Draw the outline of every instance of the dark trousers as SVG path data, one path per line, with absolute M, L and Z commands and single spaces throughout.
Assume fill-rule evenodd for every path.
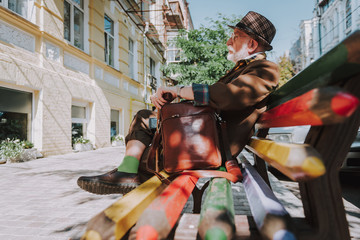
M 147 159 L 148 155 L 154 135 L 154 131 L 151 130 L 149 126 L 149 118 L 156 118 L 156 113 L 150 110 L 144 109 L 139 111 L 138 111 L 134 117 L 130 126 L 128 135 L 125 138 L 125 143 L 131 140 L 137 140 L 143 143 L 146 147 L 141 157 L 139 167 L 139 171 L 140 181 L 144 181 L 153 175 L 147 169 Z M 153 169 L 156 166 L 149 166 Z

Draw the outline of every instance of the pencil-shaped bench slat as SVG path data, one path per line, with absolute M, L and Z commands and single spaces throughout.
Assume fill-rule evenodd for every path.
M 256 170 L 245 160 L 243 163 L 244 168 L 242 169 L 243 175 L 243 184 L 250 207 L 253 216 L 257 227 L 261 235 L 266 239 L 276 239 L 291 240 L 295 238 L 292 228 L 293 228 L 291 218 L 286 210 Z
M 258 128 L 284 127 L 288 126 L 311 125 L 322 125 L 339 123 L 343 121 L 353 113 L 357 108 L 359 104 L 359 100 L 354 96 L 344 91 L 337 87 L 327 87 L 325 88 L 320 88 L 314 89 L 302 95 L 282 104 L 263 113 L 257 124 Z
M 283 173 L 287 176 L 295 181 L 300 181 L 312 179 L 320 176 L 325 173 L 325 167 L 321 158 L 320 154 L 313 148 L 309 145 L 303 144 L 281 143 L 270 140 L 253 137 L 250 141 L 249 145 L 245 147 L 260 157 Z
M 90 220 L 86 232 L 82 238 L 87 240 L 94 239 L 93 236 L 99 236 L 99 239 L 109 239 L 115 237 L 115 239 L 121 239 L 126 233 L 137 221 L 141 214 L 152 201 L 165 189 L 167 185 L 161 182 L 157 176 L 154 176 L 127 194 Z M 162 171 L 162 176 L 169 177 L 166 173 Z
M 180 216 L 181 212 L 196 184 L 198 180 L 198 178 L 191 176 L 184 175 L 176 178 L 144 211 L 134 227 L 130 233 L 129 239 L 139 239 L 143 240 L 148 239 L 165 239 L 168 235 Z
M 203 239 L 211 240 L 226 239 L 232 239 L 235 232 L 234 207 L 231 187 L 230 183 L 227 179 L 223 178 L 213 178 L 210 183 L 207 191 L 205 200 L 200 215 L 200 219 L 198 231 L 199 235 Z
M 194 214 L 184 213 L 181 217 L 177 226 L 175 233 L 174 240 L 192 240 L 197 239 L 197 223 L 199 222 L 200 216 L 199 214 Z M 250 239 L 260 239 L 259 234 L 253 221 L 249 221 L 248 216 L 244 215 L 235 215 L 235 219 L 236 231 L 235 235 L 233 239 L 243 239 L 241 240 Z

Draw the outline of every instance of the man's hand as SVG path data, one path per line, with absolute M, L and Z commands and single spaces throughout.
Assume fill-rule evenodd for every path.
M 172 97 L 172 99 L 175 99 L 177 96 L 177 87 L 164 87 L 162 86 L 161 88 L 160 86 L 155 94 L 150 96 L 150 98 L 151 102 L 156 106 L 154 107 L 161 109 L 164 104 L 169 101 L 164 99 L 164 94 L 166 93 L 170 93 Z

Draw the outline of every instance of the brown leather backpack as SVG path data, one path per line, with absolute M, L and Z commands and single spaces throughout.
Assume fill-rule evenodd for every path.
M 162 167 L 167 173 L 174 174 L 187 174 L 199 177 L 211 177 L 213 176 L 224 177 L 234 182 L 242 179 L 241 173 L 236 161 L 231 158 L 229 151 L 228 146 L 225 147 L 225 153 L 227 162 L 226 166 L 231 165 L 231 169 L 236 169 L 236 174 L 219 171 L 211 171 L 208 169 L 218 169 L 222 164 L 222 160 L 221 149 L 224 149 L 223 144 L 224 132 L 220 130 L 220 120 L 214 109 L 206 106 L 194 106 L 192 101 L 185 101 L 185 102 L 166 104 L 162 107 L 158 121 L 158 128 L 154 137 L 151 150 L 149 152 L 147 163 L 155 161 L 156 169 L 147 169 L 157 175 L 160 179 L 164 179 L 159 172 Z M 162 155 L 160 160 L 160 154 Z
M 195 107 L 192 102 L 180 102 L 182 103 L 165 104 L 161 110 L 161 119 L 160 126 L 163 146 L 163 162 L 164 170 L 169 173 L 173 173 L 186 170 L 215 169 L 221 166 L 222 160 L 220 150 L 218 129 L 217 122 L 217 118 L 214 110 L 209 107 Z

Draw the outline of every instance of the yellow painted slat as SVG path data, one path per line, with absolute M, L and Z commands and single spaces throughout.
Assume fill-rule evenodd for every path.
M 309 145 L 305 144 L 281 143 L 266 139 L 262 139 L 253 137 L 250 142 L 247 148 L 269 163 L 275 167 L 283 173 L 292 179 L 296 181 L 312 179 L 320 176 L 325 173 L 325 167 L 321 158 L 320 154 L 313 148 Z
M 96 216 L 90 220 L 86 232 L 82 238 L 84 240 L 102 239 L 115 236 L 115 239 L 121 239 L 136 222 L 142 213 L 151 202 L 165 189 L 167 185 L 161 182 L 158 177 L 154 176 L 121 198 Z M 163 177 L 168 177 L 167 173 L 162 172 Z
M 116 239 L 119 239 L 124 236 L 129 229 L 136 223 L 141 214 L 152 201 L 165 189 L 167 185 L 161 182 L 158 177 L 154 176 L 132 191 L 127 194 L 104 211 L 106 216 L 113 220 L 116 223 L 115 234 Z M 164 173 L 162 174 L 166 177 L 169 177 Z

